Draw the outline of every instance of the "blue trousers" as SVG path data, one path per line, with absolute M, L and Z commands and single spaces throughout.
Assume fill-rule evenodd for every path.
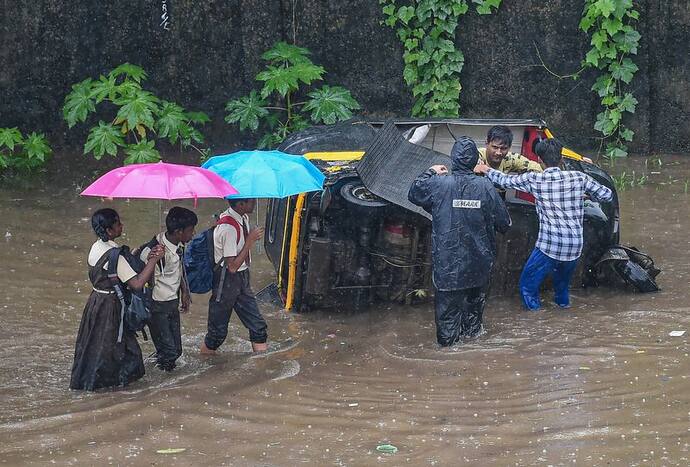
M 551 274 L 554 290 L 554 300 L 559 306 L 564 307 L 569 306 L 569 286 L 570 280 L 577 264 L 578 259 L 570 261 L 561 261 L 553 259 L 545 254 L 537 248 L 534 248 L 522 271 L 519 284 L 520 292 L 524 306 L 530 310 L 537 310 L 541 307 L 539 292 L 540 286 L 547 276 Z

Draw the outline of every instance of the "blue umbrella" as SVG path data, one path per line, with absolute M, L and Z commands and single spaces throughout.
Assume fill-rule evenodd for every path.
M 202 167 L 216 173 L 229 182 L 238 190 L 240 194 L 227 196 L 226 198 L 280 198 L 306 192 L 321 190 L 325 177 L 311 162 L 302 156 L 287 154 L 277 150 L 269 151 L 260 151 L 241 151 L 225 155 L 214 156 L 204 163 Z

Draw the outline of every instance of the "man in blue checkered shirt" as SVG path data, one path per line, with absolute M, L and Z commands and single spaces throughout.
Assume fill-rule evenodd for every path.
M 475 172 L 485 174 L 496 185 L 506 188 L 512 188 L 533 194 L 536 200 L 536 207 L 539 220 L 539 232 L 535 247 L 526 263 L 521 275 L 519 287 L 523 303 L 529 310 L 537 311 L 540 307 L 539 287 L 546 277 L 551 274 L 554 288 L 556 305 L 565 308 L 570 306 L 568 289 L 571 278 L 582 250 L 583 242 L 583 222 L 585 193 L 597 202 L 612 200 L 612 191 L 593 180 L 590 176 L 578 171 L 563 171 L 559 169 L 562 145 L 553 138 L 537 143 L 535 150 L 547 167 L 543 173 L 531 172 L 519 175 L 508 175 L 482 164 L 475 167 Z

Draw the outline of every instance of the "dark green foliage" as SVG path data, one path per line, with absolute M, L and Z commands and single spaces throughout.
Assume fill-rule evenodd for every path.
M 125 164 L 157 161 L 161 159 L 160 154 L 156 148 L 156 140 L 165 139 L 171 144 L 180 144 L 183 148 L 191 147 L 199 152 L 203 158 L 208 154 L 208 150 L 195 146 L 204 142 L 204 137 L 196 127 L 209 121 L 208 116 L 201 112 L 187 112 L 181 105 L 163 100 L 143 88 L 141 83 L 147 79 L 147 74 L 141 67 L 126 63 L 115 68 L 106 76 L 101 75 L 97 81 L 89 78 L 72 86 L 72 91 L 66 96 L 63 108 L 63 116 L 70 128 L 80 122 L 85 122 L 90 114 L 96 112 L 97 105 L 107 102 L 115 106 L 116 114 L 111 122 L 99 121 L 97 126 L 91 128 L 84 146 L 84 154 L 90 153 L 98 160 L 105 154 L 116 156 L 121 149 L 126 155 Z
M 33 132 L 24 137 L 16 127 L 11 128 L 0 128 L 0 172 L 31 172 L 36 170 L 43 166 L 52 153 L 52 150 L 48 144 L 44 135 Z
M 636 55 L 640 35 L 632 26 L 639 17 L 639 12 L 634 9 L 632 0 L 587 0 L 579 27 L 586 32 L 591 31 L 591 49 L 586 55 L 583 66 L 598 69 L 601 73 L 591 89 L 600 97 L 603 111 L 598 114 L 594 128 L 601 133 L 607 142 L 606 154 L 607 158 L 623 157 L 627 155 L 627 143 L 633 140 L 634 132 L 623 124 L 623 119 L 626 113 L 630 114 L 634 113 L 638 101 L 627 88 L 638 69 L 637 65 L 631 60 L 630 55 Z
M 397 35 L 404 48 L 403 56 L 404 66 L 403 76 L 407 85 L 412 87 L 412 93 L 416 100 L 412 110 L 413 116 L 455 117 L 459 116 L 459 95 L 462 88 L 459 77 L 464 65 L 464 55 L 455 45 L 455 33 L 461 16 L 467 13 L 469 5 L 467 0 L 410 0 L 401 6 L 397 0 L 379 0 L 385 17 L 383 24 L 396 29 Z M 489 14 L 500 6 L 502 0 L 471 0 L 479 14 Z
M 341 87 L 324 85 L 307 93 L 305 102 L 294 102 L 295 96 L 304 96 L 305 88 L 318 81 L 322 81 L 325 71 L 323 67 L 316 65 L 308 58 L 309 50 L 283 42 L 279 42 L 261 56 L 267 63 L 266 69 L 256 75 L 256 80 L 264 83 L 260 91 L 252 90 L 249 95 L 231 100 L 226 104 L 226 123 L 239 124 L 240 130 L 262 131 L 263 135 L 258 142 L 259 148 L 275 147 L 291 133 L 306 128 L 310 123 L 329 124 L 352 118 L 352 111 L 360 108 L 358 103 L 351 95 L 349 91 Z

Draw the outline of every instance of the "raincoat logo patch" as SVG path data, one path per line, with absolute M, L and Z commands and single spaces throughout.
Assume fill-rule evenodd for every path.
M 481 200 L 470 200 L 458 199 L 454 199 L 452 203 L 453 208 L 460 208 L 481 209 Z

